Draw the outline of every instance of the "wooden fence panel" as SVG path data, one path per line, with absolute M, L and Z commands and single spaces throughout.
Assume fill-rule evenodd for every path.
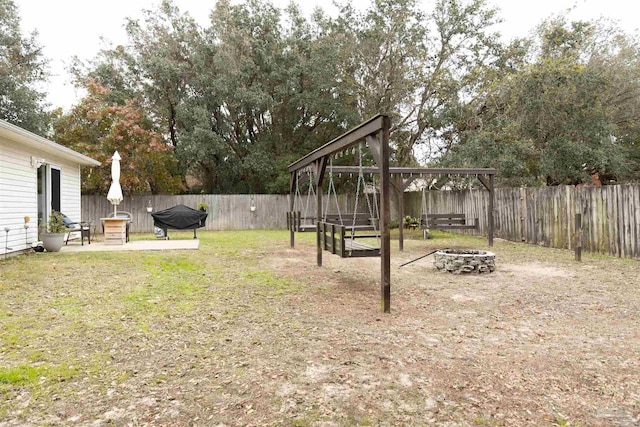
M 206 202 L 209 206 L 208 215 L 204 229 L 209 230 L 277 229 L 286 229 L 286 213 L 289 209 L 289 195 L 268 195 L 258 194 L 254 195 L 168 195 L 127 197 L 117 206 L 117 210 L 132 213 L 131 232 L 153 232 L 153 219 L 147 211 L 147 206 L 152 206 L 153 210 L 158 211 L 180 204 L 196 208 L 199 202 Z M 101 224 L 101 220 L 115 209 L 103 195 L 83 195 L 82 200 L 82 220 Z M 355 194 L 342 194 L 329 199 L 328 213 L 338 213 L 338 208 L 344 216 L 345 223 L 348 223 L 347 213 L 352 213 L 355 205 Z M 307 210 L 310 217 L 316 217 L 316 202 L 314 196 L 309 199 L 307 208 L 307 196 L 303 196 L 295 206 L 303 212 Z M 358 205 L 358 212 L 368 212 L 368 204 L 362 195 Z M 324 212 L 327 200 L 326 194 L 324 194 L 322 207 Z M 256 210 L 251 212 L 252 200 Z M 370 194 L 370 203 L 373 203 L 373 198 Z M 101 232 L 100 225 L 96 231 Z
M 572 186 L 533 188 L 496 188 L 494 209 L 496 237 L 514 241 L 520 241 L 557 248 L 572 249 L 575 230 L 575 213 L 582 213 L 583 251 L 640 259 L 640 185 L 577 188 Z M 153 221 L 146 209 L 149 204 L 157 211 L 181 204 L 195 208 L 202 200 L 210 205 L 205 230 L 278 229 L 286 229 L 286 214 L 289 204 L 287 195 L 180 195 L 176 196 L 148 196 L 126 197 L 117 208 L 133 215 L 132 232 L 153 232 Z M 479 218 L 479 230 L 460 230 L 461 233 L 486 235 L 488 228 L 488 191 L 475 189 L 462 191 L 427 191 L 425 196 L 428 213 L 463 213 L 469 218 Z M 104 196 L 82 196 L 82 219 L 99 225 L 101 219 L 114 209 Z M 337 213 L 338 207 L 343 215 L 354 211 L 355 194 L 344 194 L 329 198 L 324 193 L 322 210 L 324 212 L 329 201 L 328 213 Z M 422 209 L 422 192 L 406 192 L 405 196 L 405 215 L 419 217 Z M 358 212 L 368 212 L 367 204 L 362 195 L 358 205 Z M 308 200 L 309 215 L 315 217 L 315 198 Z M 307 197 L 302 197 L 297 207 L 302 211 L 307 208 Z M 392 218 L 398 221 L 397 202 L 392 205 Z M 256 211 L 251 211 L 252 200 Z M 345 216 L 345 224 L 350 220 Z
M 583 244 L 584 251 L 608 254 L 621 257 L 640 258 L 640 185 L 622 185 L 616 186 L 577 188 L 573 186 L 544 187 L 540 188 L 503 188 L 495 190 L 495 232 L 496 237 L 514 241 L 522 241 L 555 248 L 572 249 L 575 230 L 575 213 L 582 213 Z M 487 210 L 488 192 L 480 190 L 466 190 L 464 191 L 428 191 L 426 196 L 429 213 L 463 213 L 470 218 L 478 217 L 480 221 L 480 231 L 460 231 L 460 233 L 487 234 Z M 414 202 L 406 204 L 415 210 L 407 213 L 418 217 L 421 211 L 415 211 L 420 204 Z M 418 200 L 419 195 L 413 195 L 414 200 Z
M 118 205 L 117 209 L 131 213 L 133 218 L 131 226 L 131 232 L 153 232 L 153 219 L 147 211 L 147 206 L 151 205 L 154 211 L 159 211 L 180 204 L 196 208 L 199 202 L 206 202 L 209 206 L 209 212 L 204 229 L 209 230 L 273 229 L 286 228 L 286 214 L 289 204 L 287 195 L 177 195 L 173 196 L 143 196 L 127 197 Z M 104 196 L 88 196 L 82 196 L 82 220 L 87 221 L 92 221 L 96 224 L 101 224 L 100 218 L 104 217 L 113 211 L 113 207 Z M 256 210 L 251 212 L 252 200 Z

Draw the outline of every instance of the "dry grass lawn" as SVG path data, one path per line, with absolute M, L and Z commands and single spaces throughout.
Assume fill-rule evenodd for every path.
M 572 252 L 499 241 L 495 245 L 497 272 L 484 275 L 452 275 L 436 271 L 430 257 L 399 269 L 400 264 L 436 248 L 463 247 L 486 249 L 486 240 L 440 234 L 430 241 L 408 240 L 402 254 L 392 241 L 392 314 L 380 313 L 379 259 L 341 259 L 325 252 L 323 268 L 316 267 L 314 235 L 298 235 L 297 249 L 290 249 L 286 231 L 251 231 L 243 232 L 200 232 L 200 251 L 40 254 L 15 257 L 0 263 L 0 426 L 46 425 L 355 426 L 439 425 L 445 426 L 640 426 L 640 262 L 585 254 L 582 263 L 575 263 Z M 171 238 L 190 238 L 190 234 L 173 233 Z

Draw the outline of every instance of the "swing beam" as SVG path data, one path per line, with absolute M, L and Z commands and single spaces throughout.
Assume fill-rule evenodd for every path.
M 297 171 L 311 170 L 316 188 L 316 223 L 315 227 L 317 248 L 317 265 L 322 266 L 323 250 L 327 250 L 345 257 L 364 256 L 381 256 L 381 307 L 384 312 L 390 312 L 390 188 L 392 187 L 399 193 L 399 203 L 400 217 L 404 219 L 404 192 L 413 180 L 422 175 L 454 175 L 475 176 L 489 192 L 488 205 L 488 244 L 493 247 L 494 233 L 494 178 L 497 170 L 488 168 L 443 168 L 389 167 L 389 148 L 390 118 L 385 115 L 377 115 L 372 118 L 306 155 L 290 165 L 288 169 L 290 173 L 290 212 L 294 212 L 294 190 L 303 182 L 297 182 L 300 175 Z M 375 174 L 380 176 L 380 216 L 379 220 L 380 240 L 379 252 L 363 243 L 347 239 L 346 235 L 351 233 L 350 228 L 337 224 L 332 220 L 320 221 L 322 214 L 322 185 L 327 165 L 331 156 L 364 141 L 367 143 L 376 165 L 371 167 L 339 166 L 332 167 L 332 173 Z M 296 227 L 290 226 L 290 246 L 294 248 Z M 403 227 L 400 227 L 399 249 L 403 250 Z

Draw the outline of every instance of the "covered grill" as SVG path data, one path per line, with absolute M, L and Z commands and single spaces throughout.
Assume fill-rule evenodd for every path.
M 208 215 L 207 212 L 198 210 L 182 205 L 178 205 L 161 211 L 150 213 L 154 219 L 154 226 L 162 229 L 164 233 L 164 237 L 168 239 L 167 229 L 183 230 L 194 229 L 194 240 L 196 237 L 196 229 L 205 226 L 205 222 Z

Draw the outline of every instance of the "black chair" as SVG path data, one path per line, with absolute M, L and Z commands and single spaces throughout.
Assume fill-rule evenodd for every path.
M 81 245 L 83 245 L 85 237 L 86 237 L 89 245 L 91 242 L 91 223 L 83 221 L 75 222 L 65 215 L 63 214 L 63 221 L 66 227 L 66 234 L 65 245 L 67 245 L 70 238 L 71 234 L 75 232 L 80 233 Z

